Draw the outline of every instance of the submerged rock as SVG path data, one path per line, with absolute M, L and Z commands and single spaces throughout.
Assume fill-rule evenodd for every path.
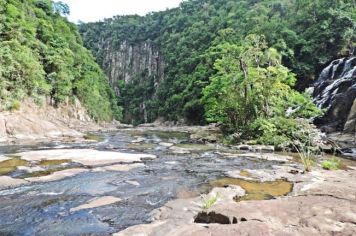
M 106 197 L 95 198 L 91 200 L 87 203 L 74 208 L 72 208 L 71 207 L 70 212 L 75 212 L 81 210 L 90 209 L 104 206 L 119 202 L 122 199 L 110 196 L 104 196 Z
M 52 173 L 53 174 L 37 177 L 35 177 L 25 178 L 26 181 L 33 182 L 47 182 L 60 180 L 68 177 L 72 177 L 81 173 L 89 171 L 87 169 L 75 168 L 76 169 L 71 169 L 59 171 Z

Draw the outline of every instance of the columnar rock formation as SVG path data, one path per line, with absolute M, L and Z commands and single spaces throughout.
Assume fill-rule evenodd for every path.
M 119 81 L 123 81 L 127 84 L 136 80 L 143 80 L 149 78 L 153 78 L 155 86 L 155 88 L 164 77 L 164 60 L 159 51 L 151 42 L 128 43 L 126 40 L 116 45 L 109 43 L 103 47 L 103 58 L 102 65 L 108 76 L 112 85 L 117 93 L 120 94 L 119 87 Z

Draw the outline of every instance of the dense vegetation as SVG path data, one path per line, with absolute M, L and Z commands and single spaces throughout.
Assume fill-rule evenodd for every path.
M 75 25 L 70 23 L 63 17 L 69 13 L 68 6 L 60 2 L 53 2 L 49 0 L 0 0 L 0 110 L 13 109 L 18 107 L 23 99 L 30 97 L 39 104 L 43 103 L 46 96 L 54 106 L 78 98 L 86 108 L 91 116 L 96 120 L 121 119 L 121 110 L 118 106 L 116 97 L 109 85 L 106 77 L 88 50 L 83 47 L 81 38 Z
M 151 42 L 157 46 L 165 57 L 166 65 L 165 79 L 156 90 L 149 86 L 136 86 L 144 82 L 150 84 L 149 78 L 139 78 L 127 84 L 114 85 L 120 88 L 120 93 L 125 102 L 126 113 L 131 113 L 130 117 L 135 117 L 134 123 L 139 123 L 143 121 L 139 107 L 145 100 L 151 121 L 158 117 L 164 117 L 171 120 L 178 120 L 182 118 L 191 123 L 205 123 L 207 119 L 213 122 L 210 109 L 206 111 L 207 99 L 202 100 L 204 88 L 217 78 L 218 67 L 213 65 L 223 56 L 213 52 L 218 46 L 226 41 L 231 44 L 240 45 L 248 35 L 255 34 L 265 38 L 267 46 L 277 51 L 281 55 L 280 64 L 289 69 L 297 78 L 296 85 L 288 81 L 286 89 L 297 88 L 300 92 L 316 78 L 322 67 L 333 59 L 344 55 L 348 55 L 355 42 L 355 15 L 354 0 L 317 0 L 313 1 L 307 0 L 189 0 L 182 3 L 179 8 L 149 14 L 143 17 L 137 16 L 120 16 L 100 22 L 81 25 L 80 29 L 85 43 L 94 53 L 100 65 L 103 61 L 104 54 L 103 43 L 119 46 L 123 41 L 133 44 L 144 41 Z M 305 102 L 299 95 L 295 95 L 295 101 Z M 225 118 L 221 116 L 218 120 Z

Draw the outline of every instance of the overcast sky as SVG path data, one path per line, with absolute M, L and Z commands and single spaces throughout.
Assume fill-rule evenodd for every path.
M 60 0 L 69 5 L 71 14 L 68 18 L 74 22 L 78 22 L 78 20 L 85 22 L 91 22 L 101 20 L 105 18 L 109 18 L 116 15 L 124 15 L 135 14 L 144 15 L 149 12 L 154 11 L 160 11 L 169 8 L 177 7 L 182 0 Z

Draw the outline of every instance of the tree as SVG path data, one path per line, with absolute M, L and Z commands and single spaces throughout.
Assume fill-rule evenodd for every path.
M 220 52 L 220 57 L 215 61 L 214 65 L 216 72 L 211 78 L 210 84 L 203 89 L 203 102 L 205 106 L 207 120 L 211 122 L 220 122 L 224 124 L 227 132 L 240 132 L 245 138 L 262 135 L 266 126 L 260 132 L 256 132 L 264 122 L 277 117 L 294 119 L 296 117 L 303 117 L 308 118 L 318 114 L 318 110 L 309 98 L 300 94 L 292 88 L 296 80 L 294 74 L 287 68 L 281 64 L 281 55 L 273 48 L 268 48 L 263 36 L 253 35 L 248 35 L 241 44 L 223 43 L 212 48 L 211 50 Z M 287 115 L 288 108 L 297 108 L 294 115 Z M 297 111 L 309 111 L 304 113 Z
M 70 14 L 70 10 L 69 6 L 61 1 L 57 1 L 59 2 L 53 2 L 53 6 L 54 12 L 62 16 L 68 16 Z

